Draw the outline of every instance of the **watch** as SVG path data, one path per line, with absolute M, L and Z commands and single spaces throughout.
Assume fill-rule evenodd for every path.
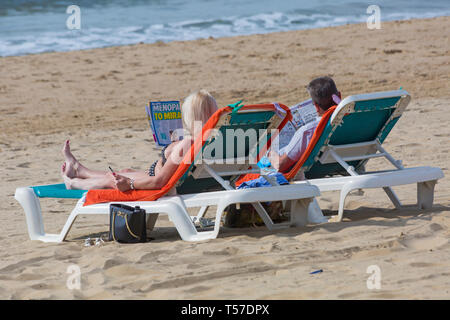
M 132 190 L 136 189 L 134 187 L 134 179 L 130 178 L 130 189 Z

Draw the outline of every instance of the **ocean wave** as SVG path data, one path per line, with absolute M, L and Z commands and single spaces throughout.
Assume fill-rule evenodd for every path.
M 106 28 L 95 27 L 87 28 L 83 27 L 79 30 L 48 31 L 35 34 L 21 35 L 16 34 L 3 36 L 0 40 L 0 56 L 7 56 L 56 51 L 66 51 L 132 44 L 141 42 L 152 43 L 159 41 L 167 42 L 181 40 L 192 40 L 211 37 L 215 38 L 273 32 L 334 26 L 346 24 L 366 22 L 368 15 L 339 15 L 312 13 L 308 14 L 294 13 L 271 12 L 246 16 L 231 16 L 218 19 L 190 20 L 160 24 L 136 25 Z M 409 12 L 383 14 L 382 21 L 418 18 L 428 18 L 450 14 L 450 12 L 437 12 L 407 13 Z

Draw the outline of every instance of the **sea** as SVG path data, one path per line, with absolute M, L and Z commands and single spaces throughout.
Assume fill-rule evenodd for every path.
M 52 0 L 0 0 L 0 56 L 12 56 L 57 51 L 66 51 L 141 43 L 164 42 L 199 39 L 212 37 L 216 38 L 335 26 L 348 24 L 365 23 L 378 15 L 381 29 L 384 21 L 437 17 L 450 15 L 450 0 L 425 1 L 421 0 L 385 0 L 381 1 L 327 0 L 97 0 L 74 0 L 70 1 Z

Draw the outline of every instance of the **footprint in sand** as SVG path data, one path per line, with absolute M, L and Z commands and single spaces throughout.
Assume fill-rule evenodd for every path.
M 96 271 L 97 272 L 91 272 L 91 273 L 86 275 L 86 281 L 89 285 L 90 286 L 99 286 L 104 284 L 106 279 L 105 279 L 104 275 L 100 272 Z
M 421 237 L 407 239 L 399 241 L 401 244 L 408 248 L 414 249 L 417 250 L 430 250 L 438 248 L 447 244 L 448 244 L 449 240 L 449 239 L 443 237 L 437 236 L 433 236 L 435 237 L 429 237 L 425 238 Z
M 6 266 L 1 269 L 0 268 L 0 273 L 4 273 L 13 271 L 17 273 L 20 272 L 27 267 L 32 266 L 39 265 L 38 263 L 42 261 L 46 260 L 50 258 L 49 256 L 41 256 L 37 257 L 23 260 L 17 263 L 13 263 Z
M 340 299 L 351 299 L 355 298 L 360 295 L 362 294 L 359 292 L 347 292 L 349 293 L 344 293 L 337 296 Z
M 29 167 L 31 163 L 32 162 L 27 162 L 19 164 L 18 163 L 17 167 L 24 168 L 29 168 Z
M 223 249 L 216 251 L 203 251 L 203 254 L 206 255 L 223 255 L 225 256 L 236 255 L 239 250 L 238 248 L 234 247 L 227 247 Z
M 195 287 L 185 290 L 185 292 L 190 293 L 197 293 L 206 291 L 211 289 L 211 287 L 201 286 L 195 286 Z
M 54 254 L 54 258 L 59 261 L 66 261 L 68 260 L 69 262 L 82 257 L 81 252 L 77 252 L 66 250 L 56 250 Z
M 433 263 L 419 262 L 414 262 L 409 264 L 412 267 L 420 268 L 427 267 L 431 267 L 437 265 Z
M 388 50 L 384 50 L 382 51 L 386 54 L 389 54 L 402 53 L 402 50 L 398 49 L 392 49 Z
M 42 275 L 33 273 L 20 273 L 15 279 L 15 280 L 20 281 L 29 281 L 42 279 Z
M 32 289 L 39 290 L 49 290 L 56 289 L 57 287 L 57 286 L 46 284 L 48 283 L 40 283 L 30 286 Z
M 429 226 L 430 230 L 432 230 L 434 232 L 438 232 L 445 229 L 443 226 L 437 223 L 433 223 Z
M 119 265 L 126 263 L 126 260 L 122 258 L 114 258 L 110 259 L 107 259 L 104 263 L 103 269 L 105 269 L 106 270 Z
M 112 267 L 105 271 L 105 275 L 108 277 L 118 278 L 122 278 L 125 276 L 137 276 L 145 274 L 148 274 L 148 269 L 142 269 L 136 268 L 128 264 L 127 265 L 123 264 L 124 265 L 119 265 Z
M 173 254 L 177 252 L 176 250 L 158 250 L 142 255 L 137 262 L 138 263 L 144 263 L 156 261 L 156 259 L 162 255 L 168 255 Z

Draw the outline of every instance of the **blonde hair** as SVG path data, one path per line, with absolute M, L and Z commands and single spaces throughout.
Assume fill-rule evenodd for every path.
M 188 131 L 191 135 L 196 134 L 193 132 L 194 128 L 194 122 L 201 121 L 202 127 L 217 109 L 217 105 L 216 101 L 212 95 L 207 91 L 202 89 L 202 90 L 192 93 L 186 98 L 181 107 L 182 122 L 184 129 Z

